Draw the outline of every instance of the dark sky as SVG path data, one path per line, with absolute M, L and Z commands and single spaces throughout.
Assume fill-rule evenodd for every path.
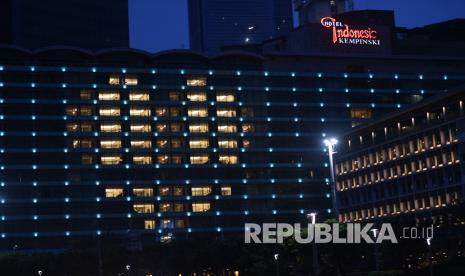
M 176 48 L 189 48 L 188 29 L 187 0 L 129 0 L 130 31 L 131 43 L 131 47 L 153 52 Z M 355 4 L 355 9 L 386 9 L 395 10 L 396 14 L 396 21 L 398 26 L 414 27 L 455 18 L 465 18 L 465 0 L 354 0 Z

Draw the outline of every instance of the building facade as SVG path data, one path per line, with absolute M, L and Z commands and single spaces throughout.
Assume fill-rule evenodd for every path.
M 222 46 L 260 43 L 265 40 L 284 34 L 290 31 L 293 27 L 292 4 L 290 0 L 224 0 L 220 1 L 214 0 L 188 0 L 190 50 L 209 53 L 219 53 Z
M 0 5 L 1 24 L 0 29 L 0 43 L 16 45 L 32 50 L 40 48 L 59 45 L 76 47 L 94 50 L 122 47 L 129 47 L 129 33 L 128 0 L 103 0 L 99 1 L 87 0 L 68 1 L 50 0 L 37 1 L 31 0 L 4 0 Z
M 295 11 L 298 13 L 299 25 L 300 26 L 310 23 L 319 23 L 322 18 L 328 16 L 335 16 L 340 13 L 344 13 L 347 9 L 345 0 L 293 0 L 294 6 Z
M 465 88 L 462 86 L 442 95 L 426 100 L 411 107 L 357 128 L 345 135 L 336 155 L 337 194 L 340 222 L 348 222 L 372 220 L 397 221 L 413 224 L 463 224 L 463 203 L 465 188 L 465 117 L 464 107 Z
M 351 55 L 344 57 L 277 55 L 257 55 L 233 52 L 212 58 L 187 51 L 175 51 L 153 54 L 132 50 L 117 50 L 94 53 L 68 48 L 54 48 L 33 52 L 5 46 L 0 49 L 0 242 L 1 249 L 65 248 L 75 239 L 108 235 L 130 236 L 148 242 L 182 239 L 205 235 L 215 239 L 242 234 L 244 222 L 304 222 L 307 212 L 318 212 L 321 219 L 331 215 L 331 194 L 327 156 L 322 140 L 371 119 L 404 107 L 463 83 L 465 62 L 459 58 L 375 57 Z

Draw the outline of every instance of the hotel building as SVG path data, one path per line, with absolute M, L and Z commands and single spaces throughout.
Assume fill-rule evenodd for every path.
M 331 195 L 327 154 L 321 140 L 386 113 L 404 108 L 424 98 L 440 94 L 464 81 L 465 61 L 456 57 L 374 56 L 355 54 L 335 57 L 276 53 L 258 55 L 234 52 L 210 57 L 186 51 L 172 51 L 156 54 L 133 50 L 111 50 L 94 53 L 76 49 L 56 48 L 30 52 L 18 48 L 3 46 L 0 52 L 0 249 L 66 248 L 76 239 L 106 235 L 128 236 L 148 242 L 182 239 L 205 235 L 214 238 L 224 238 L 230 235 L 242 235 L 244 222 L 303 222 L 307 212 L 318 212 L 321 219 L 331 214 Z M 454 133 L 449 133 L 440 151 L 455 146 Z M 445 203 L 455 200 L 457 190 L 450 189 L 440 201 Z M 351 191 L 350 185 L 344 183 L 344 194 Z
M 442 95 L 425 100 L 418 104 L 356 128 L 343 137 L 335 160 L 339 220 L 343 222 L 366 221 L 366 220 L 401 221 L 412 224 L 432 223 L 437 224 L 447 223 L 456 224 L 463 220 L 463 203 L 465 188 L 465 170 L 464 166 L 465 156 L 465 113 L 464 108 L 465 88 L 462 86 Z M 461 207 L 462 213 L 458 216 L 453 216 Z

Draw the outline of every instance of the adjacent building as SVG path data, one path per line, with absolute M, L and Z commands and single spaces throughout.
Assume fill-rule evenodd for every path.
M 353 5 L 352 1 L 340 0 L 293 0 L 294 8 L 298 15 L 298 21 L 300 26 L 310 23 L 319 23 L 322 18 L 328 16 L 335 16 L 340 13 L 343 13 L 353 8 Z
M 400 221 L 406 224 L 439 224 L 446 223 L 458 225 L 463 224 L 463 204 L 465 189 L 465 113 L 464 109 L 465 87 L 461 86 L 439 96 L 425 100 L 415 105 L 353 129 L 343 137 L 336 156 L 336 181 L 339 218 L 340 222 L 369 221 Z
M 293 28 L 292 5 L 291 0 L 224 0 L 220 1 L 214 0 L 188 0 L 190 49 L 196 51 L 210 53 L 216 53 L 220 52 L 220 47 L 228 45 L 239 45 L 260 43 L 265 40 L 279 36 L 288 32 Z
M 16 45 L 32 50 L 44 47 L 60 45 L 76 47 L 94 50 L 123 47 L 129 47 L 128 0 L 101 0 L 97 1 L 89 0 L 70 1 L 50 0 L 37 1 L 33 0 L 3 0 L 0 4 L 0 43 Z

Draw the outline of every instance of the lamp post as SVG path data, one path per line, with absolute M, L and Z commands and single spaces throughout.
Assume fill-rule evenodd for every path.
M 375 228 L 374 228 L 370 230 L 373 234 L 375 242 L 374 245 L 374 253 L 375 263 L 376 275 L 380 274 L 379 273 L 379 258 L 378 245 L 376 241 L 377 237 L 377 234 L 379 230 Z
M 43 271 L 42 270 L 38 270 L 37 273 L 39 276 L 42 276 L 43 275 Z
M 429 268 L 430 276 L 433 276 L 433 269 L 432 258 L 431 260 L 432 256 L 431 241 L 432 239 L 431 238 L 427 238 L 426 240 L 428 247 L 428 258 Z
M 317 245 L 315 240 L 315 236 L 314 234 L 313 247 L 313 272 L 314 276 L 318 275 L 319 271 L 318 254 Z M 307 218 L 311 223 L 313 226 L 313 231 L 315 231 L 316 223 L 316 217 L 317 213 L 314 212 L 312 213 L 307 214 Z
M 323 141 L 328 150 L 329 160 L 330 170 L 331 182 L 332 202 L 332 207 L 334 214 L 335 212 L 336 217 L 338 216 L 338 212 L 336 196 L 336 187 L 335 176 L 333 160 L 333 155 L 335 152 L 334 150 L 335 146 L 338 142 L 338 140 L 334 138 L 329 138 L 331 139 L 326 139 Z
M 128 263 L 125 267 L 127 271 L 128 276 L 130 276 L 130 271 L 131 267 Z
M 279 254 L 275 253 L 277 254 L 274 254 L 274 258 L 276 267 L 276 276 L 279 276 Z

